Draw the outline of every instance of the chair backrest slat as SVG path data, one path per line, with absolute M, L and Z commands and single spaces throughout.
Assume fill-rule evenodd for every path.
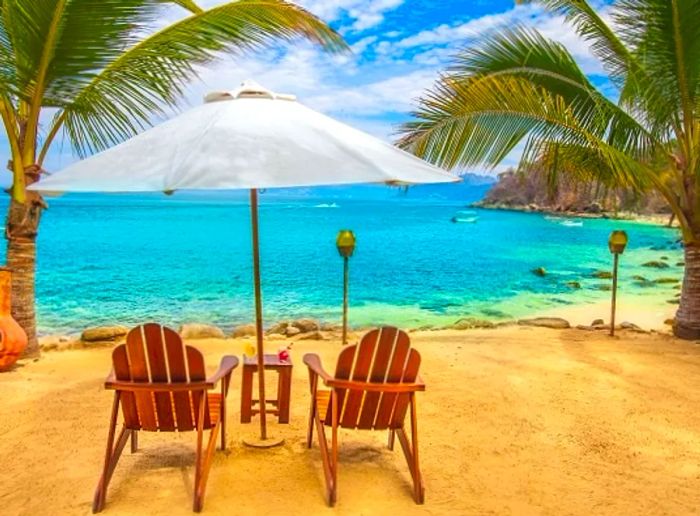
M 140 424 L 134 393 L 130 392 L 121 392 L 121 402 L 125 425 L 129 428 L 139 430 Z M 113 366 L 115 378 L 121 381 L 131 381 L 131 373 L 129 367 L 129 362 L 125 345 L 120 345 L 113 351 Z
M 420 364 L 420 356 L 418 352 L 410 348 L 410 339 L 406 333 L 393 327 L 385 327 L 368 332 L 362 339 L 358 345 L 346 347 L 340 354 L 335 375 L 335 379 L 382 384 L 415 382 Z M 402 425 L 411 395 L 386 392 L 368 392 L 361 389 L 334 389 L 338 399 L 339 425 L 345 428 L 376 429 L 397 428 Z M 330 409 L 327 413 L 325 423 L 332 424 Z
M 169 379 L 164 346 L 162 336 L 162 327 L 155 324 L 146 324 L 142 329 L 148 357 L 151 381 L 161 383 L 168 383 Z M 165 392 L 154 392 L 158 429 L 164 431 L 171 431 L 175 430 L 175 423 L 173 415 L 173 405 L 171 393 Z
M 408 335 L 404 332 L 398 332 L 396 339 L 393 354 L 388 369 L 386 380 L 387 383 L 397 383 L 401 382 L 403 376 L 407 358 L 410 351 L 410 341 Z M 374 425 L 374 429 L 386 429 L 389 425 L 397 397 L 396 393 L 385 392 L 381 394 L 381 397 Z
M 360 341 L 354 365 L 351 380 L 363 382 L 367 381 L 374 352 L 377 342 L 377 336 L 375 332 L 371 332 Z M 359 413 L 365 392 L 356 390 L 349 390 L 342 410 L 339 405 L 339 410 L 341 425 L 346 428 L 356 428 Z
M 126 343 L 115 348 L 113 355 L 115 376 L 118 380 L 130 382 L 149 382 L 163 384 L 179 384 L 206 381 L 206 373 L 203 356 L 196 348 L 184 345 L 179 335 L 171 329 L 152 323 L 134 328 L 127 334 Z M 201 389 L 197 391 L 159 392 L 138 392 L 122 391 L 122 405 L 126 428 L 139 429 L 154 431 L 185 431 L 195 429 L 197 420 L 202 393 Z M 205 418 L 203 424 L 204 429 L 212 427 L 212 420 L 205 392 Z
M 397 395 L 396 402 L 390 425 L 393 428 L 400 428 L 403 424 L 404 419 L 407 411 L 410 399 L 410 395 L 406 393 Z M 401 381 L 404 383 L 412 383 L 416 381 L 421 360 L 420 356 L 415 350 L 411 350 L 409 354 Z
M 387 371 L 389 363 L 394 347 L 394 343 L 399 332 L 397 328 L 386 328 L 379 330 L 378 341 L 376 348 L 372 370 L 368 381 L 375 383 L 384 383 L 386 379 Z M 362 407 L 358 425 L 359 429 L 371 429 L 374 424 L 380 399 L 382 393 L 376 392 L 367 392 Z
M 126 340 L 126 346 L 131 374 L 131 380 L 135 382 L 150 382 L 147 357 L 143 340 L 142 328 L 138 327 L 128 332 Z M 153 393 L 149 392 L 137 392 L 135 395 L 141 428 L 145 430 L 154 431 L 158 429 L 154 405 Z
M 352 370 L 357 346 L 348 346 L 343 349 L 339 355 L 335 374 L 335 378 L 345 380 L 349 380 Z M 338 400 L 338 406 L 339 410 L 343 408 L 346 393 L 346 389 L 337 389 L 336 393 Z M 328 425 L 332 424 L 331 415 L 331 410 L 327 411 L 326 422 Z
M 190 346 L 186 346 L 186 354 L 189 372 L 189 377 L 191 382 L 204 381 L 206 380 L 205 366 L 202 354 L 196 349 Z M 191 392 L 194 412 L 195 422 L 199 416 L 199 405 L 201 398 L 201 393 Z M 206 428 L 210 426 L 210 417 L 208 404 L 205 405 L 204 422 L 204 427 Z
M 169 328 L 163 328 L 163 334 L 168 360 L 170 375 L 170 379 L 172 383 L 186 383 L 189 381 L 188 377 L 187 366 L 183 342 L 178 334 Z M 192 406 L 191 397 L 189 392 L 176 392 L 172 393 L 174 404 L 176 421 L 178 430 L 183 431 L 191 430 L 195 428 L 192 410 Z

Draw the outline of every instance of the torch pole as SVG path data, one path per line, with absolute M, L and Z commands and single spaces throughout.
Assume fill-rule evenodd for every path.
M 614 336 L 615 332 L 615 326 L 616 304 L 616 299 L 618 279 L 618 272 L 619 254 L 614 252 L 614 257 L 612 285 L 612 294 L 611 313 L 610 332 L 610 336 Z
M 348 304 L 349 272 L 349 257 L 345 256 L 344 259 L 344 281 L 343 308 L 343 323 L 342 336 L 342 344 L 345 345 L 347 344 L 348 311 Z

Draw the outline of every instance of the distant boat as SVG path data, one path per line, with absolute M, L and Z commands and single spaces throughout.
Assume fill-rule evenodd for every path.
M 559 224 L 566 227 L 582 227 L 584 222 L 580 221 L 568 220 L 564 220 Z
M 326 203 L 322 203 L 315 206 L 313 207 L 318 208 L 339 208 L 339 205 L 336 203 L 329 203 L 331 204 Z
M 477 222 L 479 218 L 477 217 L 461 217 L 455 216 L 451 218 L 451 222 L 454 223 L 475 223 Z

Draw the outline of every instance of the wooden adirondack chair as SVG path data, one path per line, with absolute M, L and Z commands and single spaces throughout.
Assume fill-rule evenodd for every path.
M 203 356 L 197 349 L 184 344 L 177 332 L 153 323 L 136 327 L 127 334 L 126 343 L 116 347 L 112 354 L 113 370 L 105 383 L 105 388 L 115 391 L 103 470 L 94 496 L 93 513 L 104 509 L 107 487 L 126 442 L 131 438 L 131 453 L 137 452 L 138 431 L 197 431 L 197 449 L 196 453 L 193 510 L 198 513 L 202 508 L 205 488 L 218 433 L 221 428 L 221 450 L 226 448 L 225 426 L 226 412 L 225 401 L 233 369 L 238 365 L 238 358 L 231 356 L 223 357 L 218 371 L 211 378 L 206 378 Z M 115 433 L 120 405 L 123 413 L 123 425 L 115 443 Z M 203 450 L 203 430 L 211 430 L 208 446 Z M 221 393 L 210 393 L 219 382 Z
M 424 489 L 419 464 L 416 407 L 416 392 L 425 390 L 425 386 L 417 376 L 421 359 L 419 353 L 410 347 L 410 341 L 407 333 L 392 327 L 384 327 L 370 331 L 364 336 L 359 344 L 344 348 L 338 359 L 335 377 L 324 371 L 317 354 L 306 354 L 303 359 L 309 370 L 310 386 L 312 398 L 307 439 L 308 448 L 312 446 L 314 425 L 318 433 L 325 477 L 327 502 L 332 507 L 337 500 L 338 449 L 338 428 L 378 430 L 389 430 L 389 448 L 393 449 L 395 434 L 399 438 L 413 481 L 413 495 L 417 504 L 424 503 Z M 411 439 L 410 443 L 404 427 L 405 416 L 410 407 Z M 324 427 L 331 426 L 331 444 L 329 450 Z M 318 381 L 319 377 L 330 390 L 319 388 Z

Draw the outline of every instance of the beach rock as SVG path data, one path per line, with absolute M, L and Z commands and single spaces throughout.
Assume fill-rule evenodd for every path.
M 642 266 L 652 268 L 662 269 L 669 268 L 668 264 L 662 261 L 657 261 L 653 260 L 642 264 Z
M 675 318 L 669 318 L 664 321 L 665 326 L 666 325 L 673 326 L 675 323 Z
M 225 333 L 221 329 L 216 326 L 197 323 L 188 323 L 180 326 L 178 332 L 184 340 L 213 338 L 222 339 L 226 338 Z
M 256 335 L 256 328 L 255 324 L 251 324 L 239 325 L 234 328 L 231 335 L 233 338 L 237 338 L 252 337 Z
M 129 330 L 127 327 L 115 325 L 116 326 L 105 326 L 86 328 L 81 335 L 80 340 L 84 342 L 117 342 L 125 337 Z
M 276 323 L 267 330 L 266 333 L 268 335 L 278 334 L 282 335 L 286 334 L 286 331 L 289 326 L 289 321 L 281 321 Z
M 315 331 L 319 331 L 320 327 L 319 323 L 315 320 L 307 318 L 303 318 L 294 321 L 290 324 L 294 327 L 299 329 L 303 333 L 307 333 Z
M 684 267 L 685 266 L 685 262 L 681 261 L 676 263 L 676 266 L 680 267 Z
M 342 332 L 343 327 L 342 324 L 329 323 L 325 322 L 327 323 L 321 323 L 320 328 L 321 331 L 328 332 Z
M 603 208 L 600 203 L 596 202 L 592 202 L 592 203 L 586 206 L 585 206 L 583 211 L 588 213 L 599 214 L 603 212 Z
M 582 287 L 581 283 L 577 281 L 568 281 L 567 283 L 566 281 L 566 286 L 573 289 L 581 289 Z
M 680 303 L 680 299 L 672 299 L 667 301 L 668 304 L 679 305 Z
M 667 261 L 669 260 L 669 257 L 667 256 L 662 256 L 661 255 L 660 260 Z
M 288 326 L 285 331 L 286 336 L 289 337 L 295 336 L 302 333 L 302 331 L 298 328 L 294 326 Z
M 600 279 L 612 279 L 613 275 L 610 271 L 600 270 L 596 271 L 592 274 L 592 277 Z
M 325 336 L 319 331 L 311 331 L 313 332 L 308 332 L 300 335 L 298 339 L 299 340 L 325 340 Z
M 546 276 L 547 272 L 545 268 L 543 267 L 540 267 L 533 269 L 531 272 L 537 276 L 542 277 Z
M 646 277 L 639 275 L 635 275 L 631 278 L 633 279 L 640 282 L 644 282 L 644 283 L 649 281 Z
M 495 323 L 486 320 L 482 320 L 470 317 L 461 319 L 449 327 L 449 329 L 458 330 L 477 329 L 475 328 L 488 329 L 492 329 L 496 327 Z
M 600 285 L 596 285 L 596 287 L 598 290 L 605 291 L 611 291 L 612 289 L 611 285 L 607 284 L 598 284 Z
M 627 330 L 639 333 L 647 333 L 646 331 L 637 325 L 633 323 L 625 321 L 626 322 L 623 322 L 617 327 L 618 329 Z
M 600 326 L 605 324 L 604 320 L 602 319 L 596 319 L 591 322 L 591 326 L 595 327 L 596 326 Z
M 81 347 L 81 341 L 77 338 L 65 335 L 47 335 L 38 338 L 39 347 L 42 352 L 47 351 L 61 351 Z
M 522 319 L 518 320 L 518 325 L 525 326 L 543 327 L 547 328 L 556 329 L 567 329 L 571 327 L 570 323 L 566 320 L 561 318 L 547 317 L 540 317 L 538 318 L 526 319 Z
M 676 278 L 664 277 L 661 278 L 658 278 L 654 280 L 653 279 L 654 283 L 659 284 L 679 284 L 680 280 Z

